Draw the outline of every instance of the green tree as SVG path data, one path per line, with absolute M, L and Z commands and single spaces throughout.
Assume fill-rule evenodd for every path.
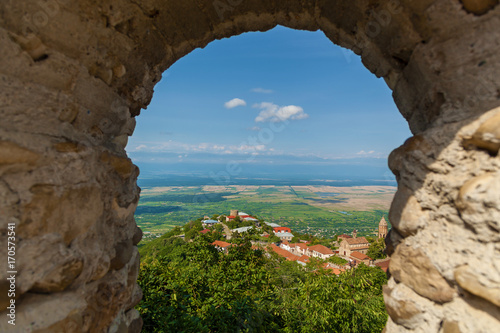
M 346 265 L 348 261 L 344 259 L 334 255 L 334 256 L 329 257 L 327 260 L 328 262 L 341 266 Z
M 211 245 L 212 235 L 199 235 L 191 242 L 186 242 L 175 235 L 154 240 L 139 250 L 143 258 L 138 281 L 144 293 L 143 301 L 136 306 L 144 321 L 143 332 L 150 332 L 347 332 L 366 333 L 381 332 L 387 319 L 382 293 L 382 286 L 387 281 L 385 273 L 379 268 L 371 268 L 362 264 L 337 276 L 330 271 L 321 267 L 325 261 L 313 258 L 306 269 L 295 262 L 288 261 L 271 250 L 269 258 L 260 250 L 252 250 L 250 242 L 252 235 L 244 233 L 239 240 L 239 245 L 230 247 L 227 254 L 219 251 Z M 197 232 L 193 227 L 189 232 Z
M 275 235 L 273 234 L 271 234 L 267 239 L 268 242 L 271 243 L 276 243 L 281 241 L 281 239 Z
M 185 234 L 185 240 L 191 240 L 195 238 L 198 234 L 198 231 L 194 228 L 192 229 L 191 229 L 187 232 Z
M 383 238 L 380 238 L 373 242 L 370 246 L 367 252 L 367 256 L 368 256 L 373 259 L 383 259 L 387 257 L 384 252 L 386 245 L 385 247 L 385 242 Z

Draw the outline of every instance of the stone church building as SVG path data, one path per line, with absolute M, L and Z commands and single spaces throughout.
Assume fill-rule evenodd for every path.
M 383 216 L 379 223 L 378 230 L 378 238 L 384 238 L 387 236 L 388 232 L 388 225 L 384 217 Z

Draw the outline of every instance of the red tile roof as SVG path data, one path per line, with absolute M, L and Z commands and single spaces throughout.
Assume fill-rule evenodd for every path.
M 333 274 L 338 275 L 342 274 L 341 273 L 341 272 L 345 272 L 345 269 L 340 269 L 333 267 L 329 266 L 329 264 L 328 263 L 324 263 L 322 266 L 322 268 L 326 269 L 331 270 Z
M 276 233 L 283 232 L 287 232 L 291 233 L 291 229 L 287 227 L 275 227 L 277 228 L 273 228 L 274 232 Z
M 308 248 L 312 251 L 315 251 L 325 255 L 333 255 L 334 253 L 332 250 L 325 246 L 319 244 L 317 245 L 311 246 Z
M 211 231 L 209 229 L 205 229 L 201 231 L 200 232 L 200 233 L 205 234 Z
M 379 267 L 385 272 L 387 272 L 388 268 L 389 268 L 390 260 L 391 259 L 381 262 L 376 263 L 375 265 Z
M 309 261 L 310 259 L 310 257 L 306 255 L 302 255 L 298 260 L 298 261 L 305 262 L 305 263 Z
M 345 234 L 341 234 L 343 235 L 338 236 L 338 238 L 344 238 L 349 239 L 347 238 L 352 238 L 352 236 Z
M 359 237 L 357 238 L 345 239 L 346 242 L 350 245 L 367 244 L 369 244 L 365 237 Z
M 299 247 L 302 251 L 303 250 L 310 248 L 304 243 L 299 243 L 295 244 L 295 247 Z
M 229 246 L 231 246 L 231 244 L 226 242 L 217 240 L 218 241 L 215 241 L 211 244 L 213 245 L 220 248 L 225 248 Z
M 357 251 L 353 251 L 350 256 L 352 258 L 356 260 L 371 260 L 371 258 L 364 254 Z
M 237 218 L 234 216 L 227 216 L 227 218 L 232 219 Z
M 271 244 L 271 247 L 273 251 L 277 253 L 277 254 L 286 258 L 287 260 L 292 261 L 297 261 L 300 257 L 293 254 L 286 250 L 282 249 L 274 244 Z

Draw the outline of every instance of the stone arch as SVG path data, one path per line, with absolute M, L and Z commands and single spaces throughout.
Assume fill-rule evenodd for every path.
M 393 256 L 390 269 L 392 276 L 384 294 L 389 313 L 388 332 L 413 331 L 490 331 L 500 325 L 499 198 L 500 98 L 500 25 L 498 0 L 360 0 L 348 2 L 337 0 L 300 0 L 284 1 L 238 0 L 135 1 L 5 0 L 0 6 L 0 46 L 3 56 L 0 66 L 0 194 L 1 257 L 6 257 L 8 225 L 16 225 L 16 307 L 18 328 L 35 331 L 132 332 L 140 331 L 140 319 L 133 307 L 142 297 L 136 282 L 139 262 L 136 246 L 142 235 L 133 218 L 140 192 L 136 184 L 138 170 L 127 157 L 124 148 L 135 127 L 135 117 L 147 106 L 163 71 L 185 54 L 214 40 L 250 31 L 267 31 L 278 24 L 297 29 L 322 30 L 331 41 L 359 53 L 367 69 L 384 79 L 394 92 L 394 100 L 416 135 L 391 154 L 389 163 L 400 185 L 389 215 L 393 228 L 386 241 Z M 6 273 L 1 271 L 1 315 L 8 313 Z M 0 322 L 1 331 L 8 330 L 5 321 Z

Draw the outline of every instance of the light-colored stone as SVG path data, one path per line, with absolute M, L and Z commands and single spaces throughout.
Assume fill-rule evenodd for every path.
M 109 165 L 113 168 L 115 172 L 123 178 L 129 178 L 133 172 L 135 167 L 130 159 L 128 158 L 118 156 L 105 152 L 100 157 L 101 161 Z
M 396 250 L 394 254 L 391 258 L 390 271 L 393 277 L 398 281 L 407 285 L 420 295 L 436 302 L 441 303 L 450 302 L 456 294 L 455 291 L 441 275 L 426 255 L 420 249 L 416 249 L 402 243 Z
M 498 5 L 499 1 L 497 0 L 461 0 L 465 9 L 468 11 L 477 15 L 482 15 L 486 13 L 497 5 Z
M 411 322 L 415 322 L 414 317 L 415 317 L 422 313 L 422 311 L 418 309 L 416 305 L 410 301 L 406 300 L 398 300 L 391 296 L 392 290 L 388 286 L 384 286 L 384 296 L 385 300 L 386 308 L 393 321 L 397 323 L 406 327 L 410 326 L 409 328 L 415 327 L 415 324 Z
M 19 296 L 26 292 L 31 290 L 44 293 L 59 292 L 65 290 L 78 276 L 81 272 L 83 267 L 83 260 L 78 253 L 67 247 L 59 234 L 48 234 L 20 242 L 18 248 L 18 274 L 16 280 L 17 292 Z
M 80 324 L 82 319 L 81 315 L 86 306 L 86 302 L 78 293 L 70 292 L 65 292 L 46 295 L 38 294 L 26 294 L 22 302 L 17 304 L 16 309 L 16 321 L 15 332 L 41 332 L 45 333 L 52 332 L 82 332 Z M 8 324 L 5 319 L 0 322 L 0 332 L 12 332 L 12 325 Z
M 15 164 L 27 164 L 32 165 L 36 163 L 39 159 L 40 155 L 34 152 L 20 146 L 14 143 L 6 141 L 0 141 L 0 168 L 2 165 Z
M 459 325 L 457 322 L 453 321 L 449 321 L 445 320 L 443 323 L 441 333 L 462 333 L 462 332 L 459 327 Z
M 421 207 L 413 192 L 408 188 L 404 186 L 400 186 L 394 197 L 389 214 L 389 220 L 391 221 L 391 225 L 398 230 L 401 235 L 406 236 L 415 234 L 418 230 L 423 228 L 426 226 L 428 217 Z
M 466 142 L 469 145 L 473 145 L 480 148 L 484 149 L 488 151 L 492 154 L 498 154 L 500 147 L 500 107 L 497 112 L 490 118 L 488 118 Z
M 96 185 L 84 186 L 80 186 L 66 190 L 59 194 L 58 189 L 52 186 L 36 185 L 30 190 L 33 194 L 32 199 L 29 203 L 24 206 L 22 219 L 18 229 L 19 234 L 25 237 L 34 237 L 39 234 L 44 233 L 60 233 L 67 244 L 70 244 L 73 239 L 86 232 L 92 225 L 96 223 L 103 212 L 104 207 L 101 197 L 101 190 Z
M 65 290 L 79 275 L 82 271 L 83 267 L 83 260 L 80 258 L 74 258 L 55 268 L 47 273 L 43 278 L 43 279 L 36 282 L 30 290 L 34 292 L 44 293 L 59 292 Z
M 500 284 L 490 282 L 490 286 L 487 286 L 481 283 L 480 279 L 468 265 L 462 266 L 455 270 L 455 277 L 458 284 L 465 290 L 488 301 L 496 306 L 500 307 Z
M 495 241 L 500 239 L 500 173 L 486 173 L 473 178 L 467 181 L 460 189 L 456 204 L 465 223 L 475 231 L 482 240 L 491 240 Z

